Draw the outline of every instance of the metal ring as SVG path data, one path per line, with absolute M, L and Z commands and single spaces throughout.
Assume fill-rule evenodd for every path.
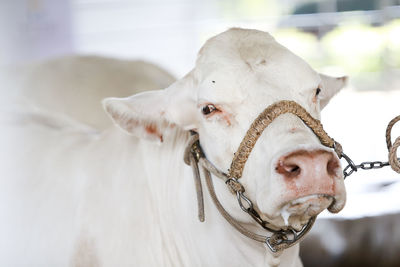
M 276 251 L 278 250 L 274 248 L 270 242 L 270 239 L 272 238 L 268 237 L 267 237 L 265 241 L 266 244 L 270 250 L 274 253 L 278 252 Z
M 282 230 L 274 234 L 275 236 L 274 240 L 276 240 L 274 245 L 270 243 L 271 237 L 267 237 L 265 241 L 266 244 L 271 251 L 275 253 L 276 252 L 282 248 L 277 249 L 276 246 L 278 246 L 282 244 L 286 244 L 287 247 L 290 247 L 297 243 L 310 229 L 315 221 L 315 217 L 312 217 L 302 228 L 299 232 L 294 229 Z M 289 239 L 288 236 L 289 234 L 293 235 L 293 239 Z
M 248 213 L 250 209 L 251 211 L 253 208 L 253 204 L 250 199 L 247 198 L 242 192 L 238 191 L 236 193 L 238 202 L 241 209 L 247 213 Z M 243 198 L 247 203 L 249 207 L 247 208 L 243 205 L 242 200 Z
M 341 155 L 347 162 L 351 167 L 353 171 L 357 171 L 357 168 L 355 164 L 350 157 L 349 157 L 343 152 L 342 151 Z
M 293 235 L 293 240 L 297 240 L 298 239 L 298 235 L 297 231 L 292 228 L 290 228 L 290 230 Z
M 225 181 L 226 186 L 227 185 L 229 185 L 229 182 L 232 181 L 237 182 L 238 184 L 238 180 L 235 178 L 231 178 L 233 177 L 229 178 Z

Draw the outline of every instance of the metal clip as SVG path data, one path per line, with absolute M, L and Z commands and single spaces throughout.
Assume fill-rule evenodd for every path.
M 275 253 L 282 249 L 290 247 L 297 243 L 298 241 L 302 239 L 305 234 L 310 230 L 312 226 L 315 221 L 315 217 L 313 217 L 307 222 L 306 226 L 305 224 L 300 231 L 297 231 L 291 228 L 287 230 L 282 230 L 273 234 L 271 237 L 267 237 L 265 241 L 266 244 L 271 251 Z M 277 246 L 283 245 L 284 243 L 284 248 L 280 248 Z M 273 244 L 271 243 L 272 239 L 273 237 Z
M 241 209 L 247 213 L 249 213 L 250 210 L 253 210 L 253 204 L 250 199 L 247 198 L 243 193 L 244 192 L 237 191 L 236 193 L 238 202 Z M 246 208 L 243 204 L 242 199 L 246 202 L 247 202 L 248 207 Z
M 200 158 L 204 157 L 204 154 L 200 146 L 200 144 L 198 140 L 195 142 L 194 142 L 192 146 L 190 151 L 193 155 L 197 163 L 200 159 Z
M 341 154 L 341 158 L 342 157 L 347 161 L 348 165 L 348 166 L 345 167 L 343 171 L 344 177 L 344 179 L 352 174 L 352 173 L 357 171 L 357 167 L 350 157 L 348 157 L 343 151 Z M 351 169 L 349 172 L 348 169 L 351 168 Z
M 271 239 L 271 237 L 267 237 L 265 242 L 269 249 L 274 253 L 278 252 L 277 251 L 277 249 L 275 249 L 273 245 L 272 245 L 270 241 Z

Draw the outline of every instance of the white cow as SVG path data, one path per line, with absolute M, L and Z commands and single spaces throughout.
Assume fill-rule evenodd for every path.
M 170 74 L 155 65 L 141 61 L 131 61 L 95 56 L 77 56 L 73 55 L 54 59 L 48 61 L 31 63 L 17 68 L 8 68 L 4 71 L 0 71 L 1 88 L 8 91 L 2 92 L 10 96 L 0 99 L 2 107 L 10 101 L 9 97 L 14 97 L 22 106 L 33 105 L 54 112 L 66 115 L 75 120 L 99 130 L 109 128 L 112 124 L 99 103 L 103 98 L 113 96 L 123 97 L 147 90 L 152 90 L 164 88 L 176 81 Z
M 268 106 L 280 100 L 295 100 L 316 118 L 332 96 L 343 87 L 346 79 L 320 75 L 302 60 L 277 43 L 269 34 L 257 30 L 231 29 L 209 40 L 200 51 L 195 68 L 184 77 L 164 90 L 147 92 L 125 98 L 108 98 L 103 101 L 105 109 L 117 126 L 100 132 L 87 131 L 85 127 L 62 122 L 59 115 L 38 113 L 6 113 L 8 125 L 2 133 L 1 146 L 8 154 L 2 153 L 0 159 L 3 165 L 0 190 L 0 266 L 301 266 L 297 245 L 278 253 L 273 253 L 263 244 L 249 239 L 238 232 L 223 219 L 206 193 L 205 200 L 206 221 L 202 223 L 197 220 L 196 198 L 191 169 L 182 160 L 189 136 L 188 129 L 199 133 L 201 145 L 207 157 L 218 169 L 227 172 L 235 151 L 253 120 Z M 299 229 L 312 217 L 327 208 L 333 212 L 341 211 L 345 202 L 345 191 L 338 158 L 331 150 L 321 145 L 318 139 L 300 119 L 290 113 L 279 117 L 263 132 L 248 160 L 241 181 L 259 214 L 277 228 Z M 214 178 L 216 191 L 227 211 L 249 229 L 256 232 L 260 230 L 257 224 L 239 208 L 236 199 L 229 191 L 223 181 Z

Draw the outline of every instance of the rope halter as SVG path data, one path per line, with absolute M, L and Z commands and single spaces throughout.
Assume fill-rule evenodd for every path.
M 283 114 L 290 113 L 295 115 L 301 119 L 314 133 L 319 139 L 322 145 L 334 149 L 339 158 L 344 158 L 349 165 L 343 171 L 344 177 L 348 176 L 359 168 L 368 169 L 372 168 L 363 168 L 363 164 L 357 165 L 344 153 L 340 144 L 330 137 L 324 130 L 320 121 L 314 118 L 302 107 L 294 101 L 288 101 L 284 100 L 273 104 L 266 108 L 254 121 L 247 132 L 234 156 L 228 173 L 218 170 L 205 156 L 200 144 L 198 134 L 194 132 L 185 150 L 184 157 L 184 162 L 192 167 L 195 180 L 198 204 L 198 217 L 201 222 L 205 221 L 203 196 L 199 166 L 200 166 L 205 178 L 207 187 L 214 204 L 222 216 L 237 230 L 244 235 L 259 242 L 265 243 L 272 252 L 279 252 L 294 245 L 300 241 L 311 228 L 317 216 L 311 217 L 301 230 L 297 231 L 291 228 L 287 229 L 278 229 L 273 225 L 263 219 L 253 207 L 252 201 L 244 194 L 246 188 L 238 181 L 242 176 L 244 168 L 250 154 L 258 139 L 266 128 L 278 117 Z M 232 193 L 236 195 L 238 203 L 241 209 L 248 214 L 264 229 L 272 233 L 268 235 L 260 235 L 246 229 L 226 211 L 218 199 L 216 195 L 211 177 L 211 173 L 225 182 Z M 388 125 L 386 131 L 386 140 L 389 153 L 389 162 L 383 163 L 380 162 L 379 168 L 390 165 L 394 171 L 400 173 L 400 161 L 397 157 L 397 149 L 400 145 L 400 137 L 397 137 L 394 143 L 391 142 L 391 131 L 394 124 L 400 121 L 400 116 L 396 116 Z M 365 162 L 373 167 L 374 162 Z M 345 170 L 351 168 L 350 172 Z
M 323 145 L 334 149 L 340 159 L 344 155 L 340 144 L 332 139 L 324 130 L 320 121 L 314 118 L 302 107 L 294 101 L 284 100 L 273 104 L 268 107 L 254 120 L 242 141 L 233 159 L 228 173 L 218 170 L 205 156 L 200 144 L 198 134 L 194 133 L 191 138 L 185 151 L 184 158 L 185 163 L 192 167 L 194 176 L 198 202 L 198 214 L 199 220 L 203 222 L 205 220 L 203 195 L 199 167 L 200 166 L 204 175 L 207 187 L 213 202 L 222 216 L 237 230 L 244 235 L 252 239 L 266 244 L 272 252 L 277 252 L 283 250 L 292 246 L 299 242 L 311 228 L 317 216 L 313 216 L 303 227 L 299 232 L 291 228 L 287 229 L 280 229 L 266 221 L 265 222 L 254 208 L 251 200 L 244 195 L 245 187 L 238 181 L 242 176 L 243 170 L 250 154 L 262 132 L 278 117 L 283 114 L 290 113 L 295 115 L 301 119 L 315 134 Z M 248 214 L 260 225 L 266 230 L 272 233 L 272 235 L 260 235 L 250 231 L 245 228 L 225 210 L 216 195 L 211 177 L 211 173 L 225 182 L 232 193 L 236 195 L 238 203 L 241 209 Z

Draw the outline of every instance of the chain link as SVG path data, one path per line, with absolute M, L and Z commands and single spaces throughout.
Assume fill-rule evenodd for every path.
M 362 162 L 361 164 L 357 165 L 344 153 L 342 153 L 342 158 L 343 158 L 347 161 L 348 165 L 343 169 L 344 179 L 345 179 L 359 169 L 367 170 L 378 169 L 388 166 L 390 166 L 390 163 L 388 162 L 375 161 L 369 162 Z M 400 158 L 397 159 L 400 160 Z

